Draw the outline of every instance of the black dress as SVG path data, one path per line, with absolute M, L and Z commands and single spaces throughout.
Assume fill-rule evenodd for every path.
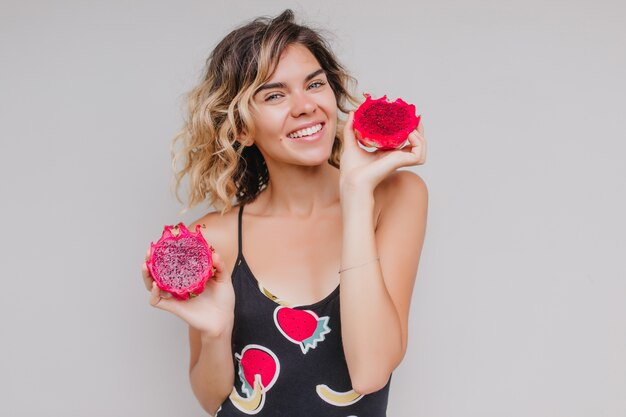
M 244 206 L 240 205 L 238 221 L 238 255 L 232 275 L 236 301 L 233 334 L 233 346 L 235 373 L 235 386 L 231 394 L 220 407 L 215 417 L 256 415 L 260 417 L 271 416 L 306 417 L 386 417 L 390 379 L 382 390 L 363 396 L 353 391 L 343 350 L 339 306 L 339 286 L 325 298 L 311 305 L 289 307 L 287 303 L 278 299 L 261 286 L 247 264 L 242 252 L 242 215 Z

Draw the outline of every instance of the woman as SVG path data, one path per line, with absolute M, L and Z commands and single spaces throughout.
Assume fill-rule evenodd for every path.
M 185 174 L 190 176 L 190 206 L 209 198 L 211 205 L 222 209 L 198 219 L 190 228 L 202 223 L 204 237 L 213 247 L 216 272 L 201 295 L 187 301 L 177 301 L 156 287 L 144 266 L 143 275 L 153 306 L 176 314 L 189 324 L 191 388 L 207 413 L 224 416 L 385 416 L 390 378 L 406 352 L 409 306 L 424 237 L 427 212 L 427 187 L 418 175 L 396 169 L 425 163 L 426 146 L 421 125 L 408 136 L 410 144 L 401 150 L 368 152 L 357 145 L 352 127 L 352 111 L 342 127 L 337 112 L 347 113 L 346 102 L 356 103 L 348 91 L 349 76 L 316 31 L 294 23 L 293 13 L 288 9 L 275 19 L 259 18 L 227 35 L 211 53 L 203 82 L 190 93 L 190 117 L 177 139 L 184 144 L 174 163 L 183 155 L 186 164 L 177 175 L 178 185 Z

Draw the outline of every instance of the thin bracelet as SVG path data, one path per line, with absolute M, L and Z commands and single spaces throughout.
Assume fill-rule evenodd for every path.
M 338 273 L 340 274 L 345 271 L 363 266 L 380 259 L 380 257 L 376 257 L 376 258 L 370 260 L 363 263 L 359 265 L 354 266 L 342 269 L 340 269 Z

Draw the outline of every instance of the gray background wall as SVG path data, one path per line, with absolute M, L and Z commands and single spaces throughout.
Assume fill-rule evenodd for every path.
M 409 350 L 393 381 L 388 415 L 396 417 L 522 416 L 619 417 L 626 415 L 626 269 L 623 259 L 626 247 L 625 145 L 626 31 L 623 2 L 604 0 L 381 2 L 346 1 L 272 2 L 146 1 L 2 1 L 0 16 L 0 76 L 2 263 L 0 370 L 0 413 L 4 416 L 203 416 L 187 381 L 188 349 L 184 322 L 151 307 L 138 270 L 147 244 L 159 237 L 163 224 L 192 220 L 208 209 L 204 206 L 182 216 L 171 192 L 169 143 L 182 121 L 182 96 L 199 78 L 203 62 L 215 43 L 236 25 L 259 14 L 274 15 L 291 6 L 303 21 L 328 29 L 337 54 L 359 80 L 359 92 L 400 96 L 415 103 L 423 118 L 429 149 L 428 162 L 415 169 L 430 186 L 429 225 L 412 306 Z

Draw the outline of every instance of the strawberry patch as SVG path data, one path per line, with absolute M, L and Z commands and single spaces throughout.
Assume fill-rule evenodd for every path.
M 320 318 L 313 311 L 307 310 L 300 310 L 282 306 L 278 306 L 274 312 L 274 320 L 277 327 L 282 334 L 290 341 L 300 346 L 303 353 L 306 354 L 308 350 L 316 347 L 318 342 L 323 341 L 325 337 L 331 330 L 328 326 L 329 317 L 325 316 Z
M 234 354 L 239 364 L 239 368 L 238 375 L 242 383 L 242 391 L 250 396 L 253 395 L 255 375 L 259 375 L 261 379 L 262 390 L 263 394 L 271 389 L 278 377 L 280 370 L 280 365 L 277 356 L 269 349 L 259 345 L 251 344 L 245 347 L 240 354 Z

